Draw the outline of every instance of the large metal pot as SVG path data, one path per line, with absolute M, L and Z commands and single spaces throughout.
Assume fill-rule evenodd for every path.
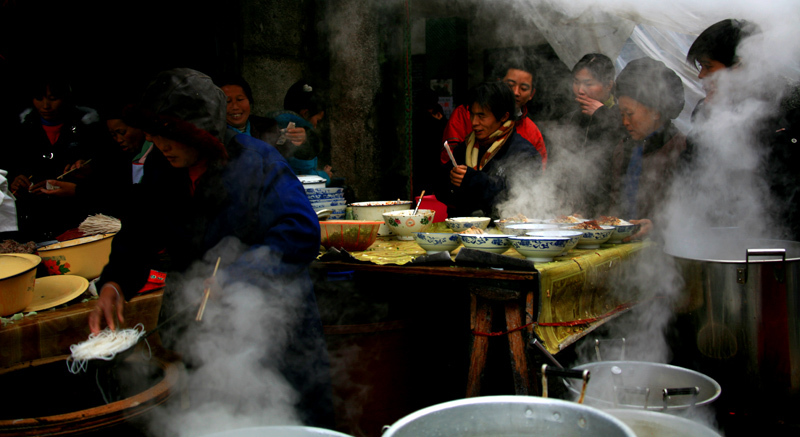
M 690 347 L 682 350 L 683 354 L 694 352 L 701 367 L 697 369 L 718 378 L 735 380 L 739 389 L 744 391 L 763 390 L 788 394 L 795 393 L 800 387 L 800 299 L 798 295 L 798 277 L 800 266 L 800 243 L 791 241 L 759 239 L 729 239 L 713 240 L 691 245 L 673 242 L 665 248 L 666 253 L 674 257 L 685 281 L 684 318 L 690 320 L 695 342 L 688 342 Z
M 633 430 L 637 436 L 660 437 L 672 437 L 676 436 L 689 437 L 720 437 L 720 434 L 708 427 L 688 419 L 672 415 L 648 411 L 624 409 L 625 410 L 607 410 L 606 412 L 619 419 Z
M 703 406 L 709 404 L 718 398 L 721 392 L 721 387 L 717 382 L 705 375 L 691 370 L 666 364 L 632 361 L 606 361 L 580 365 L 572 369 L 580 371 L 589 370 L 592 380 L 587 386 L 585 397 L 586 404 L 606 409 L 611 408 L 629 408 L 656 411 L 670 411 L 686 409 L 695 406 Z M 565 381 L 570 391 L 577 396 L 581 389 L 581 382 Z
M 349 435 L 326 429 L 302 426 L 264 426 L 260 427 L 254 427 L 234 429 L 215 433 L 207 435 L 206 437 L 351 437 Z
M 583 405 L 556 399 L 521 396 L 489 396 L 458 400 L 432 406 L 416 412 L 401 419 L 386 430 L 382 437 L 459 436 L 469 437 L 486 436 L 512 436 L 555 435 L 567 437 L 572 436 L 635 436 L 632 430 L 617 419 L 602 411 Z

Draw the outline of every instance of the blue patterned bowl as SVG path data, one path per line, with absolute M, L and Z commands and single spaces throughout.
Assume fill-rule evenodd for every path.
M 417 232 L 413 234 L 415 242 L 427 252 L 427 254 L 435 254 L 441 252 L 450 252 L 454 250 L 459 246 L 460 242 L 457 234 L 453 233 L 433 233 Z
M 509 241 L 509 235 L 491 234 L 458 234 L 459 238 L 466 248 L 479 250 L 491 253 L 500 254 L 506 251 L 510 248 Z
M 488 217 L 455 217 L 445 219 L 446 225 L 456 233 L 461 233 L 472 227 L 476 227 L 485 230 L 492 219 Z
M 600 247 L 600 245 L 608 241 L 615 230 L 614 226 L 601 226 L 602 229 L 598 230 L 588 229 L 575 229 L 572 227 L 562 227 L 561 230 L 572 230 L 583 233 L 577 245 L 577 249 L 596 249 Z
M 556 224 L 546 224 L 524 223 L 520 223 L 518 224 L 506 224 L 504 228 L 504 232 L 511 235 L 520 236 L 524 236 L 528 233 L 531 232 L 547 230 L 556 230 L 560 227 Z
M 559 237 L 516 236 L 508 238 L 512 245 L 521 255 L 534 262 L 551 262 L 553 258 L 560 255 L 566 251 L 566 245 L 571 239 L 567 237 Z
M 570 230 L 545 230 L 539 231 L 529 232 L 525 235 L 530 236 L 553 237 L 565 237 L 570 239 L 566 246 L 565 252 L 570 250 L 574 248 L 578 244 L 580 237 L 584 234 L 581 232 Z
M 631 224 L 626 225 L 612 225 L 615 229 L 608 241 L 608 243 L 613 244 L 623 244 L 622 240 L 627 237 L 633 234 L 635 229 L 637 225 Z

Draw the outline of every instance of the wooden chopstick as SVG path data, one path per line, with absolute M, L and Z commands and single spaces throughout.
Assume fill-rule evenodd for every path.
M 211 287 L 204 288 L 204 296 L 195 319 L 197 322 L 202 321 L 202 319 L 207 302 L 210 295 Z M 218 257 L 212 276 L 213 279 L 215 277 L 220 263 L 221 257 Z
M 81 168 L 82 168 L 87 165 L 93 160 L 91 158 L 86 161 L 85 161 L 81 167 L 77 168 L 75 168 L 64 173 L 56 178 L 57 180 L 61 180 L 63 177 L 72 172 Z

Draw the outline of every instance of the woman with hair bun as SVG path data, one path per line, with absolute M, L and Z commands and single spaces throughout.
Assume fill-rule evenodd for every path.
M 661 62 L 648 58 L 642 58 L 630 62 L 617 77 L 616 85 L 622 122 L 628 134 L 616 147 L 613 154 L 612 213 L 626 219 L 642 217 L 651 217 L 658 212 L 658 202 L 664 198 L 681 154 L 686 148 L 686 136 L 671 122 L 681 113 L 685 102 L 683 84 L 678 75 Z M 646 219 L 641 233 L 630 238 L 636 238 L 649 231 L 651 226 L 650 221 Z

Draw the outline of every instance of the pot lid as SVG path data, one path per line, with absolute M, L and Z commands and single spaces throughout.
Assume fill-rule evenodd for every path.
M 702 238 L 700 239 L 675 239 L 665 242 L 664 252 L 674 257 L 698 261 L 729 263 L 733 264 L 751 262 L 749 263 L 778 262 L 783 259 L 782 251 L 785 251 L 785 261 L 800 261 L 800 242 L 785 240 L 763 239 Z M 748 258 L 748 249 L 750 254 Z
M 313 175 L 297 175 L 298 179 L 304 184 L 312 184 L 325 183 L 326 181 L 325 179 L 319 176 Z

